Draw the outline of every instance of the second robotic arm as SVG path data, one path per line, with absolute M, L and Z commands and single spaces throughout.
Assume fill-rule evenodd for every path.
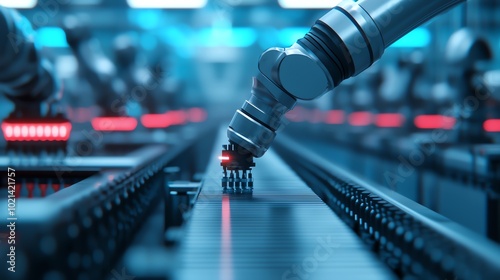
M 362 0 L 357 2 L 345 0 L 317 21 L 308 33 L 289 48 L 271 48 L 264 52 L 259 61 L 259 73 L 253 80 L 252 95 L 235 114 L 228 128 L 227 133 L 230 142 L 242 147 L 256 157 L 261 157 L 271 145 L 281 124 L 285 113 L 293 108 L 297 100 L 311 100 L 331 91 L 344 80 L 361 73 L 381 57 L 387 47 L 412 30 L 428 20 L 465 0 L 435 0 L 431 1 L 413 0 Z

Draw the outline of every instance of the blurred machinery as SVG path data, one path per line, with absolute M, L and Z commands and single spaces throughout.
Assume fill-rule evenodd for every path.
M 33 31 L 29 22 L 23 22 L 23 17 L 15 11 L 0 7 L 0 31 L 6 35 L 0 48 L 2 54 L 1 58 L 0 91 L 14 103 L 14 111 L 2 122 L 2 130 L 8 143 L 8 149 L 20 150 L 43 149 L 51 151 L 65 149 L 65 142 L 69 137 L 71 125 L 64 115 L 58 103 L 61 98 L 62 92 L 56 80 L 55 74 L 49 62 L 41 57 L 40 53 L 36 48 L 32 36 Z M 48 142 L 49 140 L 53 143 L 47 144 L 41 142 Z
M 387 1 L 197 0 L 36 0 L 0 1 L 0 110 L 2 133 L 0 140 L 0 224 L 0 279 L 332 279 L 500 279 L 500 63 L 499 54 L 500 2 L 492 0 Z

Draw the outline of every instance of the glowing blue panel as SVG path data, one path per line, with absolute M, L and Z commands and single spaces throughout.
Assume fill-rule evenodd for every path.
M 391 45 L 391 47 L 398 48 L 420 48 L 428 46 L 431 40 L 431 35 L 429 30 L 425 28 L 417 28 L 406 35 Z
M 35 43 L 37 47 L 52 47 L 57 48 L 55 47 L 63 48 L 68 47 L 65 32 L 61 28 L 55 27 L 45 27 L 39 28 L 36 32 Z
M 165 43 L 170 45 L 173 46 L 186 47 L 190 45 L 190 42 L 191 30 L 187 28 L 173 27 L 168 27 L 163 29 L 162 29 L 159 34 L 162 39 Z
M 177 26 L 175 27 L 168 27 L 161 30 L 158 35 L 165 43 L 173 47 L 179 56 L 184 58 L 188 58 L 192 56 L 192 51 L 193 43 L 191 39 L 192 37 L 192 31 L 190 28 L 182 26 Z
M 162 16 L 162 12 L 159 10 L 129 10 L 127 15 L 130 22 L 131 22 L 144 29 L 152 29 L 157 27 L 160 25 Z
M 262 49 L 266 49 L 271 47 L 275 47 L 279 45 L 279 33 L 277 29 L 271 28 L 267 28 L 259 31 L 259 45 Z
M 292 27 L 290 28 L 286 28 L 281 30 L 279 34 L 279 43 L 281 47 L 288 47 L 292 45 L 299 39 L 303 37 L 310 29 L 310 27 Z
M 205 28 L 200 30 L 198 34 L 198 42 L 200 46 L 209 47 L 225 46 L 230 47 L 248 47 L 255 43 L 257 39 L 257 33 L 255 29 L 251 28 L 241 27 L 236 28 Z

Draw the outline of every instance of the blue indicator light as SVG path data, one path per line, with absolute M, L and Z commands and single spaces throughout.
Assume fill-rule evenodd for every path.
M 38 48 L 44 47 L 63 48 L 68 47 L 65 32 L 61 28 L 55 27 L 44 27 L 38 29 L 35 38 L 35 43 Z
M 428 29 L 424 28 L 418 28 L 414 30 L 413 30 L 391 45 L 391 47 L 398 48 L 420 48 L 425 47 L 429 45 L 431 40 L 431 35 Z

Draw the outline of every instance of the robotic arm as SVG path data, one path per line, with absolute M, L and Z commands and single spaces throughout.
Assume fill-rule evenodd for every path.
M 54 74 L 52 67 L 49 62 L 43 59 L 39 51 L 35 46 L 33 38 L 34 33 L 29 22 L 14 10 L 6 8 L 0 6 L 0 34 L 1 38 L 0 45 L 0 94 L 3 94 L 13 101 L 16 107 L 12 115 L 14 117 L 36 118 L 50 116 L 59 113 L 55 105 L 60 100 L 62 92 Z
M 226 133 L 232 146 L 240 147 L 249 152 L 254 157 L 261 157 L 271 145 L 281 124 L 285 113 L 292 109 L 298 100 L 311 100 L 331 91 L 344 80 L 361 73 L 381 57 L 387 47 L 412 30 L 430 19 L 465 0 L 435 0 L 431 1 L 413 0 L 361 0 L 357 2 L 345 0 L 317 21 L 308 33 L 289 48 L 271 48 L 263 53 L 259 61 L 259 73 L 253 80 L 252 95 L 235 114 Z M 233 164 L 232 170 L 238 170 L 238 164 Z

